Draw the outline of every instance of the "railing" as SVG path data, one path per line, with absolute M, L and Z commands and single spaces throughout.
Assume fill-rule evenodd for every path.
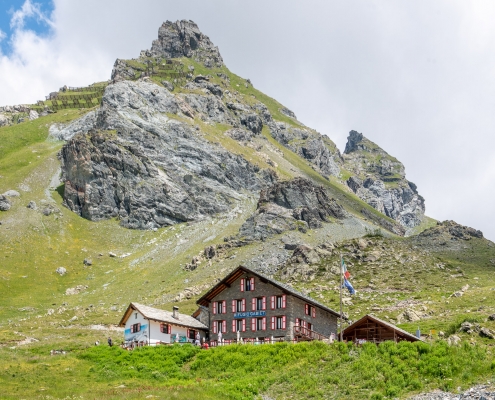
M 308 328 L 301 326 L 294 326 L 294 336 L 297 337 L 301 337 L 307 340 L 324 340 L 329 338 L 321 334 L 311 330 Z

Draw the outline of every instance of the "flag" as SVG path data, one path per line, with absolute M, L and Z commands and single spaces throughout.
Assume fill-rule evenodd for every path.
M 347 270 L 343 257 L 342 259 L 342 272 L 344 276 L 345 279 L 349 279 L 351 275 L 350 274 Z
M 344 287 L 348 289 L 349 293 L 352 295 L 354 295 L 356 292 L 351 283 L 345 278 L 344 279 Z

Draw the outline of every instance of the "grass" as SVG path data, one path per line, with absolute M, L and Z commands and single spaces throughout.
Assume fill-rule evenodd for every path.
M 114 347 L 100 346 L 83 349 L 72 349 L 67 355 L 47 356 L 46 349 L 0 350 L 1 360 L 0 378 L 4 398 L 33 397 L 43 395 L 47 398 L 65 398 L 70 395 L 85 398 L 142 398 L 149 394 L 157 396 L 172 394 L 179 399 L 255 399 L 264 393 L 275 399 L 289 398 L 326 399 L 331 392 L 336 399 L 401 398 L 420 391 L 438 387 L 449 391 L 459 386 L 465 388 L 480 380 L 493 379 L 495 365 L 485 347 L 466 345 L 451 348 L 443 342 L 428 344 L 420 342 L 395 344 L 388 342 L 380 345 L 366 344 L 360 347 L 349 344 L 337 343 L 329 345 L 318 342 L 313 343 L 261 345 L 235 345 L 216 348 L 205 351 L 189 345 L 140 348 L 130 352 Z

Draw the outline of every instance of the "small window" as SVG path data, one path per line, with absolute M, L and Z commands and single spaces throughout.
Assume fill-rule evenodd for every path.
M 256 310 L 263 310 L 263 298 L 257 298 L 256 301 Z
M 138 313 L 135 313 L 135 319 L 139 318 L 138 317 Z
M 310 323 L 308 323 L 307 326 L 308 329 L 312 331 L 313 329 L 313 325 Z
M 282 308 L 282 296 L 277 296 L 276 299 L 276 308 L 278 309 Z
M 243 332 L 245 329 L 245 319 L 237 319 L 239 320 L 235 320 L 235 332 Z
M 309 316 L 315 317 L 316 315 L 316 311 L 315 307 L 308 304 L 306 304 L 305 307 L 305 314 Z
M 160 331 L 165 334 L 169 334 L 171 333 L 171 329 L 170 325 L 163 323 L 161 323 L 160 326 Z
M 223 310 L 223 303 L 224 302 L 220 301 L 218 303 L 218 314 L 222 314 L 224 313 Z
M 245 280 L 246 284 L 245 282 L 245 290 L 247 291 L 251 291 L 251 278 L 250 280 L 249 278 Z
M 191 329 L 189 329 L 188 332 L 188 338 L 192 340 L 195 340 L 196 338 L 196 331 Z
M 243 308 L 243 300 L 241 299 L 237 299 L 236 302 L 236 311 L 239 312 L 246 311 Z
M 141 324 L 139 323 L 131 325 L 131 333 L 136 333 L 140 331 Z
M 276 318 L 276 329 L 282 329 L 283 323 L 283 317 L 279 316 L 277 317 Z

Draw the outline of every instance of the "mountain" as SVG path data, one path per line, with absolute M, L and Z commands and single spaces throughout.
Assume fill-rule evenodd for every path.
M 330 138 L 301 123 L 294 112 L 257 89 L 252 81 L 237 76 L 226 67 L 219 50 L 193 21 L 165 22 L 159 29 L 158 38 L 134 60 L 117 59 L 108 81 L 78 89 L 65 86 L 35 104 L 0 109 L 0 182 L 0 291 L 9 294 L 0 298 L 0 360 L 12 360 L 9 346 L 20 350 L 17 361 L 25 371 L 54 348 L 72 349 L 71 366 L 54 365 L 52 376 L 63 376 L 65 368 L 73 368 L 78 379 L 96 370 L 79 357 L 87 346 L 110 335 L 119 341 L 121 334 L 112 330 L 131 301 L 168 309 L 178 304 L 183 312 L 194 312 L 196 298 L 239 264 L 273 276 L 335 309 L 339 308 L 339 262 L 343 255 L 357 293 L 354 297 L 344 296 L 344 311 L 351 321 L 371 312 L 410 331 L 442 331 L 446 340 L 454 336 L 484 345 L 493 340 L 479 335 L 480 329 L 495 330 L 495 322 L 486 318 L 495 312 L 493 301 L 495 247 L 480 231 L 449 221 L 440 222 L 425 216 L 425 202 L 414 183 L 407 180 L 403 164 L 361 133 L 351 130 L 343 153 Z M 108 388 L 109 382 L 116 387 L 122 384 L 109 371 L 92 389 L 98 399 Z M 47 394 L 62 397 L 73 394 L 60 382 L 56 382 Z M 285 397 L 295 387 L 273 384 L 268 391 Z M 469 331 L 458 332 L 464 321 L 476 325 Z M 35 387 L 31 373 L 21 372 L 31 387 Z M 357 388 L 352 394 L 367 398 L 369 393 Z M 326 382 L 329 388 L 342 391 L 335 382 Z M 15 391 L 15 381 L 7 388 Z

